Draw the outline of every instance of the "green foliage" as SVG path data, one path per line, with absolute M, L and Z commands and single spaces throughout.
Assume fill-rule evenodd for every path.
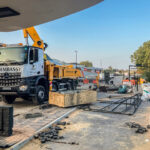
M 142 68 L 144 67 L 138 67 L 138 70 L 143 72 L 142 74 L 144 78 L 148 81 L 150 81 L 150 70 L 149 72 L 150 66 L 150 41 L 146 41 L 148 42 L 144 42 L 143 45 L 138 48 L 133 54 L 132 56 L 131 54 L 131 63 L 132 61 L 135 65 L 138 64 L 146 67 Z
M 113 71 L 113 70 L 112 66 L 109 66 L 108 69 L 109 71 Z
M 114 73 L 119 72 L 121 74 L 125 71 L 123 70 L 116 69 L 111 67 L 113 66 L 109 66 L 105 71 L 109 72 L 110 73 Z
M 146 81 L 150 82 L 150 71 L 144 71 L 144 72 L 142 76 Z
M 150 66 L 150 41 L 148 41 L 146 42 L 136 50 L 133 54 L 132 56 L 131 54 L 131 61 L 135 64 L 141 64 L 143 66 Z
M 83 61 L 79 63 L 81 64 L 79 65 L 84 65 L 86 67 L 93 67 L 93 66 L 92 62 L 88 61 Z
M 113 73 L 113 69 L 110 65 L 107 69 L 105 69 L 106 72 Z

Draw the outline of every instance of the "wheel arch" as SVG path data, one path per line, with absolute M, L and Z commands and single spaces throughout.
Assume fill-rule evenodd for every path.
M 35 85 L 38 86 L 36 85 L 41 85 L 45 87 L 45 89 L 48 85 L 48 81 L 46 77 L 44 76 L 40 77 L 39 76 L 36 80 Z

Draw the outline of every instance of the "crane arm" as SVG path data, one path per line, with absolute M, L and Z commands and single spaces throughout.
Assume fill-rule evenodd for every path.
M 31 27 L 23 29 L 24 38 L 26 39 L 27 45 L 28 43 L 28 36 L 30 36 L 33 41 L 34 42 L 32 46 L 41 48 L 42 50 L 43 48 L 43 52 L 47 46 L 48 45 L 44 43 L 42 39 L 41 41 L 41 39 L 34 27 Z

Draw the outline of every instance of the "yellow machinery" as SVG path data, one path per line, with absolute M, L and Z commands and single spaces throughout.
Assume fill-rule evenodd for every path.
M 47 48 L 47 44 L 44 43 L 43 40 L 42 41 L 34 27 L 30 27 L 30 28 L 23 29 L 24 38 L 26 39 L 26 44 L 29 45 L 28 40 L 28 36 L 30 36 L 33 41 L 34 42 L 32 46 L 35 47 L 37 47 L 43 49 L 43 51 Z
M 45 61 L 45 66 L 44 64 L 45 71 L 45 75 L 47 76 L 50 83 L 50 91 L 52 91 L 54 87 L 54 91 L 56 91 L 61 89 L 65 90 L 70 89 L 75 89 L 77 85 L 77 79 L 80 77 L 82 77 L 81 71 L 78 69 L 73 68 L 73 65 L 56 65 L 52 63 L 48 60 L 47 61 L 46 55 L 44 55 Z M 47 47 L 47 44 L 44 43 L 39 36 L 37 32 L 34 27 L 30 27 L 30 28 L 23 29 L 24 37 L 26 40 L 27 46 L 28 44 L 28 37 L 30 36 L 33 41 L 34 42 L 32 46 L 35 47 L 37 47 L 43 49 L 44 52 Z
M 66 66 L 56 65 L 52 63 L 48 60 L 46 60 L 45 65 L 45 74 L 47 74 L 48 78 L 48 79 L 50 82 L 50 91 L 55 90 L 53 91 L 57 91 L 61 89 L 68 90 L 72 90 L 76 89 L 77 83 L 77 79 L 80 77 L 82 77 L 81 71 L 78 69 L 70 68 L 70 66 Z

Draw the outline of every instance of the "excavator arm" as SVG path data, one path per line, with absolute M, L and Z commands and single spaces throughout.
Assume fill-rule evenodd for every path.
M 26 42 L 28 46 L 28 39 L 29 35 L 30 37 L 33 41 L 34 42 L 32 46 L 41 48 L 42 50 L 43 48 L 43 52 L 47 47 L 47 44 L 42 41 L 44 40 L 41 40 L 41 39 L 34 27 L 31 27 L 23 29 L 24 38 L 26 39 Z

